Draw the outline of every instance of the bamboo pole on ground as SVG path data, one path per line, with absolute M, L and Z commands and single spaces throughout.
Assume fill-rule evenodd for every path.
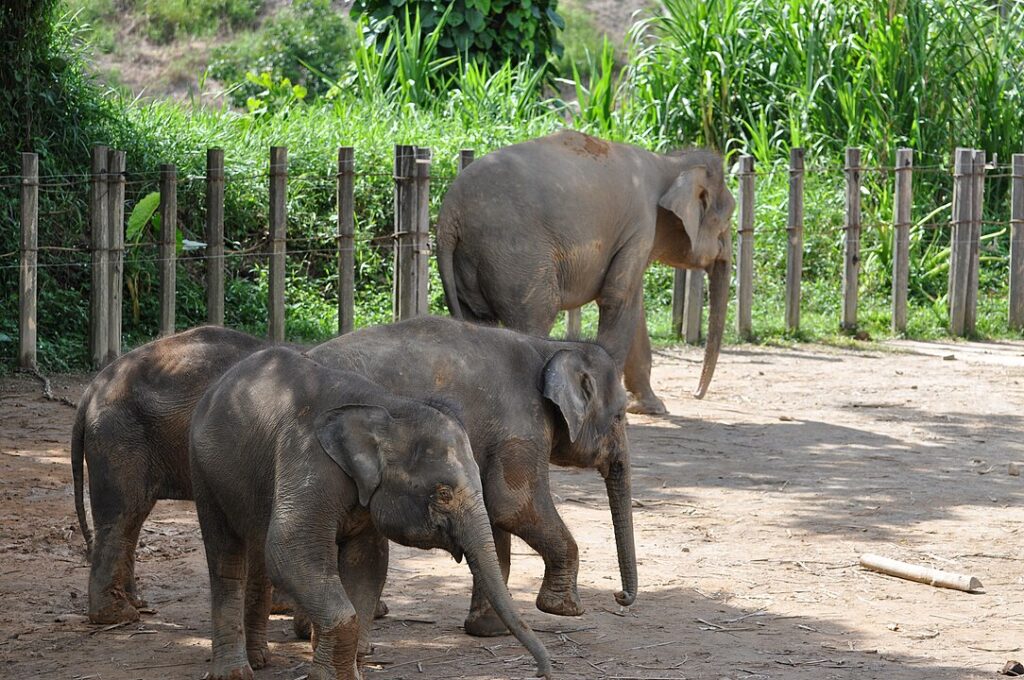
M 862 567 L 884 574 L 933 586 L 969 592 L 984 588 L 980 580 L 973 576 L 944 571 L 900 561 L 869 553 L 861 555 L 859 562 Z

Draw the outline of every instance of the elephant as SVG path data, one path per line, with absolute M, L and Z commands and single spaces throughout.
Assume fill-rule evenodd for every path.
M 330 370 L 289 348 L 275 347 L 253 354 L 225 373 L 205 394 L 196 407 L 190 430 L 190 461 L 194 492 L 211 580 L 213 635 L 212 679 L 252 678 L 252 661 L 266 661 L 266 629 L 270 606 L 270 583 L 284 590 L 312 620 L 315 643 L 310 679 L 358 679 L 357 654 L 360 639 L 366 639 L 387 571 L 387 538 L 411 547 L 445 549 L 460 563 L 463 556 L 500 617 L 535 658 L 539 676 L 550 677 L 551 663 L 544 645 L 517 614 L 499 568 L 483 498 L 480 474 L 465 431 L 455 411 L 396 396 L 355 373 Z
M 144 605 L 137 596 L 134 574 L 135 549 L 142 524 L 158 499 L 193 499 L 188 462 L 188 428 L 194 407 L 209 385 L 241 359 L 269 346 L 267 342 L 233 330 L 212 326 L 196 328 L 150 342 L 120 357 L 97 374 L 80 399 L 72 431 L 71 456 L 76 512 L 91 561 L 89 581 L 89 618 L 93 623 L 108 624 L 139 620 L 138 608 Z M 83 498 L 84 462 L 89 466 L 90 503 L 95 527 L 95 538 L 88 524 Z
M 597 340 L 614 358 L 633 397 L 628 409 L 633 413 L 663 414 L 667 409 L 650 387 L 651 352 L 643 305 L 643 272 L 652 261 L 709 272 L 710 307 L 706 348 L 696 398 L 703 398 L 712 379 L 724 331 L 731 273 L 731 219 L 736 202 L 724 182 L 723 158 L 711 150 L 698 149 L 662 154 L 564 129 L 548 136 L 501 148 L 473 162 L 456 178 L 444 198 L 437 222 L 437 259 L 447 305 L 453 317 L 476 321 L 499 322 L 509 328 L 546 336 L 560 310 L 573 309 L 596 299 L 599 309 Z
M 307 350 L 306 355 L 322 365 L 357 372 L 399 395 L 415 398 L 440 398 L 461 408 L 462 418 L 482 477 L 484 500 L 491 521 L 503 575 L 507 581 L 510 558 L 510 533 L 519 536 L 545 559 L 545 576 L 535 603 L 540 610 L 557 615 L 581 615 L 584 610 L 577 591 L 578 546 L 555 509 L 549 486 L 549 462 L 570 467 L 597 469 L 605 480 L 613 522 L 623 589 L 614 596 L 623 607 L 633 603 L 638 588 L 632 518 L 630 464 L 625 417 L 627 398 L 612 358 L 597 344 L 558 341 L 442 317 L 421 317 L 394 324 L 361 329 Z M 482 585 L 476 581 L 464 631 L 481 637 L 505 634 L 507 629 L 488 604 Z

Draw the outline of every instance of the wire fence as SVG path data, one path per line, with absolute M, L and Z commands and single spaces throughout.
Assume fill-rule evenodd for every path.
M 135 233 L 124 242 L 125 221 L 107 226 L 109 243 L 98 240 L 96 202 L 110 202 L 109 187 L 120 186 L 122 206 L 134 207 L 155 191 L 163 203 L 168 169 L 60 174 L 0 175 L 0 191 L 15 191 L 35 203 L 33 233 L 38 234 L 38 221 L 85 218 L 93 226 L 74 243 L 29 243 L 0 254 L 0 273 L 21 271 L 20 307 L 37 307 L 21 299 L 36 294 L 35 272 L 64 271 L 81 285 L 81 275 L 111 268 L 117 258 L 132 269 L 153 268 L 163 273 L 181 266 L 197 268 L 192 275 L 202 278 L 202 270 L 218 265 L 243 276 L 242 264 L 265 260 L 272 268 L 321 265 L 317 274 L 335 279 L 340 290 L 343 278 L 355 278 L 355 270 L 333 270 L 348 256 L 376 252 L 374 266 L 389 268 L 395 296 L 426 299 L 428 256 L 436 250 L 429 208 L 459 173 L 430 173 L 429 150 L 403 146 L 395 155 L 395 168 L 389 172 L 345 170 L 326 172 L 302 171 L 289 174 L 287 164 L 270 164 L 264 168 L 194 172 L 174 176 L 175 203 L 179 194 L 185 196 L 173 219 L 179 240 L 195 241 L 182 249 L 164 235 L 154 241 Z M 804 167 L 775 164 L 766 169 L 739 166 L 731 180 L 737 183 L 741 204 L 747 191 L 755 211 L 739 217 L 738 240 L 771 235 L 756 218 L 756 186 L 788 176 L 791 201 L 787 203 L 787 225 L 780 233 L 788 234 L 787 260 L 796 257 L 795 249 L 804 248 L 803 178 L 821 176 L 845 179 L 849 195 L 863 193 L 865 178 L 876 187 L 907 173 L 949 178 L 952 187 L 941 186 L 950 219 L 934 219 L 938 210 L 927 212 L 925 218 L 911 221 L 851 219 L 849 203 L 842 223 L 817 221 L 809 233 L 836 235 L 846 251 L 857 246 L 865 233 L 894 234 L 893 271 L 899 271 L 898 258 L 907 258 L 899 233 L 910 229 L 949 235 L 941 244 L 949 250 L 950 270 L 961 260 L 960 271 L 950 275 L 950 295 L 976 300 L 978 294 L 953 289 L 977 284 L 978 258 L 986 252 L 994 252 L 993 241 L 983 242 L 984 231 L 1015 232 L 1009 239 L 1018 244 L 1024 224 L 1024 156 L 1007 164 L 991 158 L 962 170 L 945 163 L 914 165 L 819 163 Z M 221 252 L 212 252 L 207 241 L 209 210 L 224 211 L 224 197 L 238 191 L 248 192 L 248 200 L 284 201 L 291 216 L 275 235 L 273 223 L 267 231 L 233 225 L 232 233 L 219 237 L 226 244 Z M 386 233 L 352 229 L 345 235 L 336 231 L 343 222 L 356 223 L 353 183 L 363 192 L 389 182 L 394 184 L 394 232 Z M 1005 181 L 1012 185 L 1012 213 L 1007 219 L 982 218 L 985 182 Z M 673 302 L 673 326 L 691 342 L 700 339 L 700 317 L 688 325 L 682 317 L 686 291 L 702 295 L 701 289 L 685 282 L 686 273 L 678 269 Z M 1015 329 L 1024 325 L 1021 253 L 1019 248 L 1010 251 L 1009 325 Z M 750 292 L 739 290 L 753 277 L 742 269 L 751 266 L 749 259 L 737 258 L 736 276 L 739 305 Z M 202 205 L 203 197 L 217 181 L 223 187 L 218 206 Z M 45 201 L 48 210 L 39 211 L 40 197 L 54 191 L 67 197 L 67 206 Z M 339 328 L 351 327 L 353 312 L 351 299 L 347 308 L 338 303 Z M 35 365 L 35 349 L 23 346 L 35 338 L 21 338 L 21 363 Z M 856 266 L 844 268 L 844 289 L 858 286 Z M 957 335 L 974 331 L 969 311 L 963 326 L 951 321 L 951 331 Z M 786 289 L 798 288 L 802 267 L 787 275 Z M 893 298 L 906 295 L 907 281 L 895 281 Z M 957 212 L 957 201 L 973 202 L 972 213 Z M 271 209 L 259 215 L 260 222 L 274 222 Z M 794 315 L 788 330 L 799 330 L 799 314 Z M 375 215 L 377 224 L 387 217 L 384 208 Z M 148 232 L 156 234 L 156 219 L 150 218 Z M 323 211 L 331 203 L 340 212 L 330 215 Z M 802 196 L 796 207 L 790 204 L 795 191 Z M 301 195 L 301 200 L 290 202 L 289 190 Z M 93 363 L 100 366 L 107 359 L 94 355 Z M 395 316 L 404 303 L 394 300 Z M 749 316 L 749 310 L 739 309 L 738 317 Z M 377 196 L 377 209 L 388 203 Z M 286 243 L 283 252 L 276 250 L 277 242 Z M 108 309 L 109 315 L 121 315 L 121 310 Z M 843 309 L 843 319 L 850 319 L 850 310 Z M 173 290 L 161 298 L 173 300 Z M 355 289 L 355 281 L 348 281 L 348 289 Z M 280 288 L 269 295 L 284 295 Z M 119 238 L 123 245 L 110 247 Z M 26 289 L 25 278 L 34 279 Z M 338 202 L 341 192 L 349 193 Z

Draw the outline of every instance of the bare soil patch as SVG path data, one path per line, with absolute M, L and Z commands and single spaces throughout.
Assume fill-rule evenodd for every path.
M 603 483 L 594 472 L 555 471 L 552 485 L 561 512 L 581 547 L 580 587 L 587 613 L 573 620 L 546 615 L 532 607 L 543 565 L 523 543 L 514 543 L 511 590 L 519 606 L 550 648 L 559 678 L 884 678 L 924 680 L 993 677 L 1008 659 L 1024 658 L 1023 478 L 1007 474 L 1007 463 L 1024 460 L 1024 344 L 895 344 L 881 349 L 845 350 L 808 346 L 786 349 L 733 346 L 724 353 L 708 399 L 690 399 L 699 368 L 700 351 L 686 348 L 658 352 L 654 378 L 673 415 L 665 418 L 630 417 L 641 590 L 635 606 L 621 611 L 611 597 L 619 582 Z M 42 399 L 36 381 L 19 375 L 0 381 L 0 675 L 13 678 L 202 678 L 209 658 L 208 584 L 198 525 L 190 502 L 161 502 L 146 525 L 138 557 L 139 590 L 156 612 L 137 623 L 108 630 L 84 623 L 87 570 L 73 507 L 68 447 L 73 410 Z M 396 547 L 385 595 L 392 613 L 375 624 L 375 650 L 365 669 L 368 678 L 530 677 L 532 661 L 512 638 L 473 639 L 460 632 L 471 588 L 468 569 L 447 556 Z M 855 566 L 859 554 L 867 552 L 978 575 L 986 592 L 970 595 L 868 573 Z M 289 618 L 276 616 L 271 626 L 272 665 L 256 677 L 297 679 L 306 673 L 309 644 L 292 640 Z M 60 376 L 54 380 L 57 393 L 77 399 L 89 376 Z

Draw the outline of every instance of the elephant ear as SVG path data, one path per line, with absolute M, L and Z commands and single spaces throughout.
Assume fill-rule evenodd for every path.
M 673 184 L 659 199 L 659 206 L 673 213 L 682 221 L 684 229 L 692 245 L 696 244 L 699 228 L 704 212 L 708 209 L 710 202 L 708 169 L 704 166 L 700 165 L 691 167 L 679 174 Z
M 574 350 L 559 350 L 550 358 L 545 367 L 543 393 L 546 398 L 557 405 L 568 427 L 571 442 L 576 442 L 595 393 L 595 381 L 585 362 L 582 354 Z
M 370 498 L 381 482 L 383 471 L 384 459 L 381 450 L 382 442 L 388 438 L 393 419 L 386 409 L 378 406 L 359 404 L 350 404 L 326 411 L 318 415 L 314 424 L 317 437 L 323 449 L 353 481 L 357 488 L 360 506 L 368 506 Z

